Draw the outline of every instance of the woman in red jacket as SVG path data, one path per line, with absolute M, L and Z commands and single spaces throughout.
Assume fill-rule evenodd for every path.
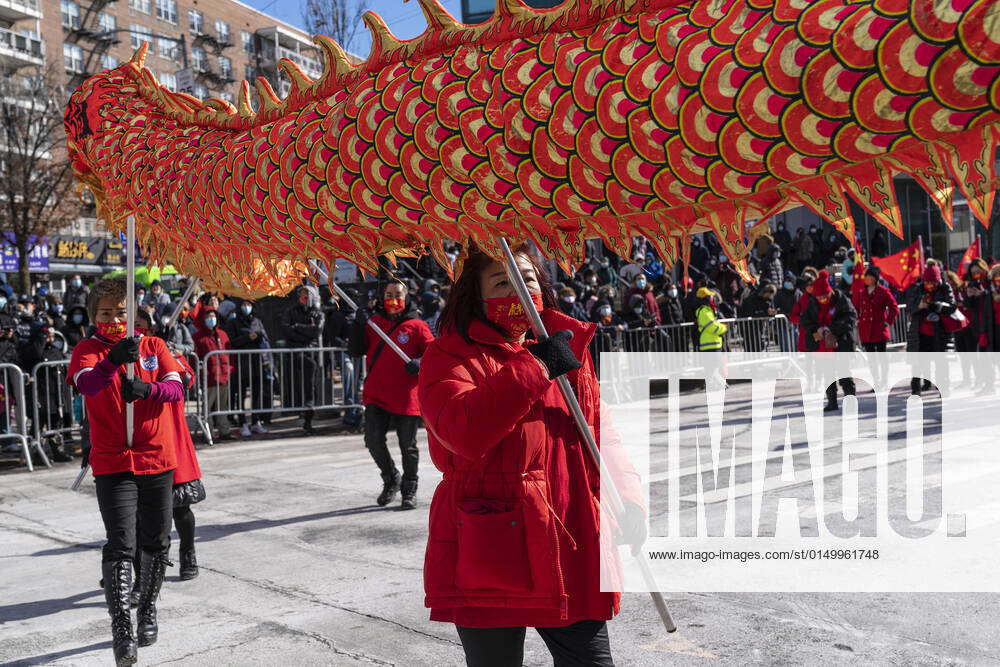
M 619 594 L 600 591 L 601 561 L 614 566 L 614 550 L 600 540 L 599 471 L 593 464 L 554 379 L 567 373 L 589 424 L 599 434 L 599 389 L 587 349 L 596 327 L 561 314 L 539 262 L 523 249 L 516 251 L 517 263 L 551 337 L 535 343 L 525 338 L 530 326 L 502 265 L 472 248 L 440 319 L 441 336 L 428 346 L 420 368 L 418 396 L 428 435 L 431 458 L 444 475 L 433 497 L 424 572 L 426 603 L 434 620 L 456 624 L 469 666 L 521 666 L 526 626 L 536 627 L 558 664 L 612 665 L 606 623 L 619 609 Z M 620 448 L 606 443 L 602 449 L 609 468 L 623 478 L 617 483 L 627 506 L 625 521 L 631 544 L 640 544 L 645 525 L 637 475 L 624 461 Z
M 132 561 L 138 544 L 141 549 L 141 573 L 137 620 L 139 646 L 154 644 L 158 633 L 155 604 L 168 562 L 172 482 L 176 461 L 175 449 L 176 431 L 168 404 L 181 400 L 183 393 L 178 366 L 161 339 L 147 337 L 125 338 L 126 282 L 120 279 L 100 281 L 90 294 L 87 308 L 97 332 L 74 347 L 66 379 L 83 394 L 90 427 L 91 448 L 88 457 L 95 479 L 98 502 L 107 535 L 102 562 L 105 595 L 112 622 L 113 649 L 117 665 L 131 665 L 137 661 L 137 647 L 129 609 L 129 595 L 132 582 Z M 134 428 L 130 444 L 126 436 L 125 403 L 134 403 Z M 135 378 L 126 378 L 124 365 L 134 362 Z M 142 526 L 137 536 L 137 516 Z

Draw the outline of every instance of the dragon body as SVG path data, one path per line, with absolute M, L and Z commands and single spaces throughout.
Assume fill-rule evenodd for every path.
M 325 55 L 324 76 L 312 82 L 289 60 L 281 64 L 293 87 L 283 100 L 260 78 L 256 106 L 246 82 L 237 105 L 169 92 L 143 66 L 145 47 L 129 62 L 91 77 L 72 95 L 66 116 L 69 151 L 78 179 L 96 195 L 100 215 L 114 225 L 135 214 L 143 243 L 153 255 L 230 291 L 260 293 L 282 289 L 294 273 L 288 260 L 343 257 L 371 269 L 380 255 L 428 249 L 447 267 L 439 241 L 472 239 L 492 253 L 499 235 L 534 239 L 543 251 L 569 265 L 581 262 L 586 238 L 601 238 L 625 255 L 631 234 L 651 238 L 668 264 L 684 254 L 690 233 L 713 230 L 738 269 L 746 272 L 747 224 L 795 206 L 808 205 L 855 242 L 848 194 L 897 236 L 902 227 L 892 184 L 893 173 L 908 172 L 931 194 L 949 220 L 953 189 L 960 188 L 975 215 L 987 225 L 997 180 L 994 156 L 1000 135 L 1000 3 L 990 0 L 698 0 L 687 5 L 673 0 L 570 0 L 551 10 L 531 10 L 516 0 L 501 0 L 491 21 L 474 27 L 458 23 L 433 0 L 420 0 L 429 28 L 415 40 L 399 41 L 374 13 L 365 15 L 374 43 L 368 61 L 354 65 L 334 41 L 315 38 Z

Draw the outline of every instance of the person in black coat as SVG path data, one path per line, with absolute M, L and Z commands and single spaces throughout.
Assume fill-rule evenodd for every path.
M 319 307 L 318 291 L 315 287 L 302 285 L 294 293 L 295 303 L 283 313 L 281 319 L 281 331 L 287 348 L 316 348 L 320 347 L 325 317 Z M 303 429 L 308 434 L 313 434 L 312 424 L 317 383 L 319 382 L 319 368 L 317 354 L 310 352 L 297 352 L 290 355 L 281 366 L 281 378 L 286 390 L 285 394 L 293 403 L 304 406 L 301 416 L 303 420 Z
M 856 348 L 857 313 L 849 297 L 830 285 L 828 272 L 821 270 L 814 282 L 809 302 L 801 316 L 800 325 L 805 332 L 805 343 L 807 351 L 813 352 L 820 351 L 854 352 Z M 837 383 L 832 383 L 826 388 L 827 404 L 823 410 L 830 411 L 838 409 L 837 398 Z M 841 378 L 840 383 L 845 395 L 855 395 L 855 385 L 852 378 Z
M 668 278 L 663 287 L 663 295 L 660 301 L 660 306 L 661 324 L 665 326 L 677 326 L 682 325 L 685 321 L 683 306 L 677 285 L 670 280 Z
M 67 342 L 67 346 L 71 349 L 77 345 L 82 340 L 90 335 L 90 322 L 85 306 L 72 306 L 67 314 L 65 324 L 61 331 Z
M 273 375 L 270 365 L 269 353 L 230 355 L 233 365 L 233 374 L 230 379 L 231 405 L 237 410 L 244 405 L 245 394 L 249 389 L 252 413 L 242 414 L 237 416 L 241 437 L 249 437 L 253 434 L 262 434 L 268 432 L 262 422 L 263 410 L 270 408 L 273 394 L 271 388 L 271 379 Z M 262 322 L 254 313 L 254 304 L 248 300 L 242 300 L 234 312 L 234 316 L 226 320 L 224 327 L 229 338 L 231 350 L 261 350 L 270 348 L 267 333 Z
M 922 282 L 914 284 L 908 289 L 906 297 L 907 307 L 906 312 L 910 319 L 907 337 L 907 351 L 944 353 L 952 335 L 945 330 L 942 319 L 951 315 L 957 307 L 954 293 L 950 285 L 942 279 L 941 269 L 935 260 L 928 260 L 923 273 Z M 911 390 L 914 395 L 920 395 L 921 391 L 932 388 L 930 379 L 914 377 L 911 381 Z M 937 365 L 939 388 L 947 385 L 947 363 L 942 359 Z
M 39 387 L 37 394 L 39 403 L 38 414 L 41 424 L 37 425 L 39 432 L 64 428 L 71 423 L 72 398 L 68 387 L 52 369 L 52 372 L 38 374 Z M 19 354 L 21 367 L 30 374 L 37 365 L 44 362 L 65 360 L 66 356 L 61 347 L 62 342 L 56 338 L 54 327 L 47 323 L 36 322 L 32 327 L 30 336 L 19 345 Z M 61 435 L 57 434 L 53 437 L 43 438 L 54 460 L 58 462 L 67 462 L 73 459 L 66 449 Z

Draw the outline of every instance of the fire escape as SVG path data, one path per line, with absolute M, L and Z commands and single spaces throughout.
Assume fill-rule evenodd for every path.
M 192 43 L 192 54 L 191 67 L 195 80 L 200 81 L 209 89 L 218 90 L 224 89 L 235 81 L 233 75 L 231 61 L 228 68 L 221 67 L 217 70 L 210 66 L 207 57 L 207 51 L 216 56 L 222 56 L 224 50 L 234 45 L 229 39 L 228 33 L 218 35 L 208 32 L 204 27 L 194 32 Z
M 100 15 L 102 11 L 117 0 L 93 0 L 85 7 L 79 6 L 80 13 L 75 17 L 63 17 L 64 42 L 79 46 L 85 55 L 82 70 L 66 70 L 71 85 L 78 85 L 85 79 L 103 68 L 101 60 L 110 48 L 120 42 L 116 35 L 123 30 L 108 30 L 100 24 Z

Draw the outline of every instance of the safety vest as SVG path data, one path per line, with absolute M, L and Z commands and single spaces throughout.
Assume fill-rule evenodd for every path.
M 696 322 L 699 332 L 699 351 L 714 351 L 722 349 L 723 339 L 723 335 L 727 332 L 728 328 L 726 324 L 718 321 L 714 309 L 707 305 L 702 305 L 696 311 Z

